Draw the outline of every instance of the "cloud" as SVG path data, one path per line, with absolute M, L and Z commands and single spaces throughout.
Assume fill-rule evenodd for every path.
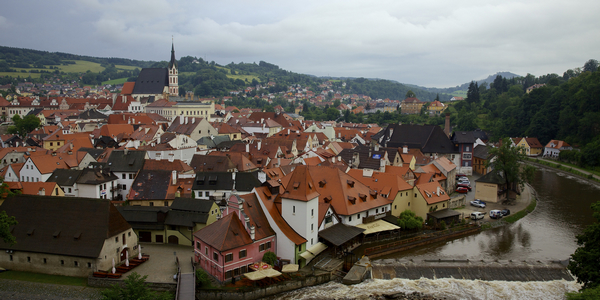
M 580 66 L 595 55 L 600 45 L 596 32 L 600 22 L 595 14 L 600 8 L 600 1 L 528 1 L 508 0 L 500 2 L 489 2 L 465 0 L 451 1 L 359 1 L 355 0 L 335 1 L 252 1 L 224 0 L 220 1 L 150 0 L 117 1 L 113 0 L 57 0 L 52 4 L 40 9 L 32 8 L 27 17 L 13 18 L 20 21 L 6 37 L 12 46 L 38 44 L 38 49 L 99 56 L 112 56 L 148 60 L 169 60 L 171 35 L 174 39 L 177 56 L 195 56 L 222 63 L 268 61 L 291 71 L 317 75 L 377 77 L 430 86 L 454 86 L 501 71 L 540 75 L 552 72 L 561 73 L 567 69 Z M 11 16 L 20 14 L 23 9 L 22 1 L 14 1 L 3 13 Z M 56 36 L 38 33 L 40 28 L 70 33 Z M 22 40 L 21 36 L 31 36 L 34 42 Z M 0 17 L 0 28 L 9 21 Z
M 0 28 L 5 29 L 7 29 L 9 26 L 9 21 L 5 18 L 7 17 L 1 16 L 0 17 Z

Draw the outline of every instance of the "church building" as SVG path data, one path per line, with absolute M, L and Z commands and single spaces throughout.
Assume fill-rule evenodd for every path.
M 179 97 L 178 78 L 178 66 L 175 57 L 174 45 L 172 43 L 171 59 L 167 68 L 143 68 L 140 72 L 132 91 L 131 96 L 139 101 L 147 97 L 146 103 L 151 103 L 157 100 L 164 99 L 169 99 L 169 97 Z

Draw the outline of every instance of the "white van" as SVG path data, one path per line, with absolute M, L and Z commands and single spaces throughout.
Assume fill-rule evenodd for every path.
M 503 215 L 501 211 L 499 210 L 490 210 L 489 214 L 490 218 L 494 219 L 498 219 L 503 217 Z
M 470 216 L 472 220 L 476 220 L 483 219 L 485 215 L 484 213 L 480 212 L 475 212 L 471 213 L 471 216 Z

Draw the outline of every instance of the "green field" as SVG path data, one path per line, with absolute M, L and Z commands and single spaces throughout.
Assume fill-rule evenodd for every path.
M 105 70 L 99 63 L 89 62 L 90 61 L 74 60 L 75 64 L 63 65 L 57 66 L 61 72 L 70 73 L 84 73 L 88 71 L 88 70 L 94 73 L 99 73 Z M 31 70 L 46 71 L 51 73 L 55 71 L 55 69 L 24 68 L 23 68 L 14 68 L 18 72 L 0 72 L 0 76 L 8 76 L 15 77 L 19 76 L 24 77 L 28 77 L 31 75 L 32 78 L 39 78 L 41 73 L 25 73 L 21 72 L 22 70 L 29 71 Z M 133 70 L 137 68 L 142 69 L 134 66 L 116 65 L 114 66 L 120 70 Z
M 87 278 L 83 277 L 71 277 L 67 276 L 51 275 L 36 273 L 17 271 L 6 271 L 1 273 L 0 274 L 0 279 L 6 279 L 26 281 L 43 283 L 58 284 L 64 285 L 83 286 L 87 286 Z
M 126 82 L 128 78 L 118 78 L 120 79 L 115 79 L 107 81 L 102 82 L 102 85 L 110 84 L 111 85 L 122 84 Z
M 251 75 L 233 75 L 229 74 L 225 75 L 229 78 L 238 79 L 240 79 L 244 81 L 247 79 L 249 83 L 250 82 L 254 79 L 256 79 L 259 83 L 260 81 L 261 80 L 257 77 L 259 76 Z
M 467 96 L 467 91 L 465 90 L 458 90 L 460 91 L 455 91 L 449 94 L 453 95 L 451 96 L 456 96 L 466 98 Z

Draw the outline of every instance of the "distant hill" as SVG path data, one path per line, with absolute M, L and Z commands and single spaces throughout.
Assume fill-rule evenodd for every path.
M 445 93 L 450 94 L 454 93 L 458 91 L 467 91 L 470 81 L 459 86 L 448 88 L 430 88 L 408 84 L 405 85 L 409 86 L 414 87 L 437 93 Z M 485 82 L 489 85 L 489 84 L 493 82 L 497 75 L 499 75 L 506 79 L 510 79 L 516 77 L 523 77 L 520 75 L 509 72 L 499 72 L 489 76 L 485 79 L 478 80 L 474 81 L 480 85 Z

